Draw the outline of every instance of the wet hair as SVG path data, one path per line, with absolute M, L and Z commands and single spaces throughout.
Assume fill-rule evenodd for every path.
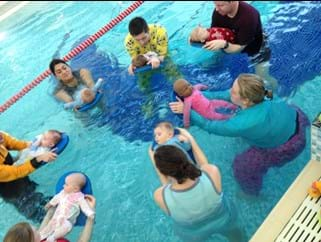
M 149 29 L 147 24 L 145 20 L 141 17 L 136 17 L 132 19 L 129 24 L 129 31 L 132 36 L 136 36 L 142 33 L 147 33 Z
M 191 95 L 192 93 L 192 87 L 188 81 L 184 79 L 179 79 L 174 82 L 173 87 L 174 90 L 179 96 L 183 97 L 187 97 Z
M 182 184 L 187 178 L 194 180 L 201 175 L 201 170 L 194 166 L 188 159 L 185 153 L 179 148 L 175 146 L 171 145 L 165 145 L 158 147 L 154 154 L 154 158 L 156 166 L 163 175 L 172 177 L 177 180 L 178 184 Z
M 65 64 L 65 65 L 69 66 L 64 60 L 60 59 L 54 59 L 50 62 L 49 67 L 49 68 L 51 72 L 54 76 L 56 76 L 55 71 L 55 66 L 61 63 Z
M 56 145 L 60 142 L 62 137 L 62 133 L 60 131 L 56 130 L 48 130 L 47 132 L 53 135 L 53 139 L 54 145 Z
M 146 65 L 148 61 L 147 62 L 147 58 L 143 55 L 140 55 L 136 56 L 136 57 L 132 59 L 132 65 L 136 67 L 141 67 Z
M 3 242 L 34 242 L 34 232 L 32 228 L 29 223 L 23 222 L 22 222 L 15 225 L 9 229 L 4 238 Z
M 267 90 L 265 89 L 263 80 L 260 76 L 253 74 L 240 74 L 237 79 L 237 80 L 239 87 L 239 94 L 241 98 L 245 98 L 256 104 L 261 103 L 264 99 L 266 97 L 270 99 L 273 99 L 273 93 L 271 90 Z
M 174 133 L 174 128 L 172 124 L 170 122 L 164 121 L 165 122 L 161 122 L 157 124 L 155 128 L 160 127 L 160 128 L 164 128 L 169 131 Z
M 193 42 L 201 42 L 199 34 L 201 29 L 200 25 L 199 27 L 198 25 L 197 27 L 193 29 L 190 35 L 190 41 Z

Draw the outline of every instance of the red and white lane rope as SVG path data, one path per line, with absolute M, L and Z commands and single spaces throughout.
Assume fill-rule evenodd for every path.
M 143 1 L 135 1 L 134 3 L 103 27 L 94 34 L 73 49 L 66 55 L 62 59 L 66 61 L 70 60 L 93 43 L 120 22 L 142 4 L 145 2 Z M 51 74 L 51 71 L 48 69 L 45 71 L 19 91 L 16 95 L 13 96 L 2 105 L 0 107 L 0 115 L 5 111 L 11 106 L 15 103 L 32 89 L 42 82 L 43 80 Z

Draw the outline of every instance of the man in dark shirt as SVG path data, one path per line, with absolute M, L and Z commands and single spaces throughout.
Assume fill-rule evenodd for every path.
M 267 39 L 263 32 L 259 12 L 253 7 L 245 2 L 239 1 L 214 1 L 215 7 L 212 17 L 211 27 L 221 27 L 231 29 L 235 34 L 235 44 L 230 43 L 225 40 L 214 40 L 207 42 L 203 47 L 213 51 L 222 50 L 227 53 L 239 53 L 237 52 L 247 53 L 251 61 L 255 66 L 255 72 L 270 83 L 273 89 L 276 89 L 278 81 L 269 75 L 269 61 L 271 54 L 271 52 L 268 46 Z

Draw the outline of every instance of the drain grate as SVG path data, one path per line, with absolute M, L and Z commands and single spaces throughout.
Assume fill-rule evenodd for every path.
M 317 198 L 312 198 L 308 195 L 301 205 L 297 210 L 288 223 L 283 229 L 279 236 L 276 238 L 275 242 L 321 242 L 321 224 L 319 224 L 318 219 L 321 208 L 321 197 Z

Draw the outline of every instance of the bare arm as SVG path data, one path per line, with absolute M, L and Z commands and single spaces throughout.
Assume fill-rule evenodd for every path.
M 169 212 L 165 204 L 163 196 L 163 190 L 165 187 L 163 186 L 161 187 L 159 187 L 156 191 L 155 189 L 154 195 L 154 199 L 157 205 L 167 214 L 169 214 Z
M 189 142 L 189 139 L 185 136 L 181 134 L 178 134 L 177 137 L 179 141 L 184 142 Z
M 87 217 L 85 225 L 79 238 L 77 242 L 89 242 L 91 239 L 94 223 L 94 217 Z M 91 208 L 94 212 L 95 211 L 96 201 L 95 197 L 91 195 L 85 195 L 85 199 L 86 199 L 88 204 Z
M 87 217 L 85 225 L 80 236 L 78 240 L 78 242 L 89 242 L 91 240 L 92 232 L 94 224 L 94 218 L 90 217 Z
M 84 81 L 86 86 L 89 88 L 93 88 L 95 84 L 94 82 L 90 71 L 86 69 L 81 69 L 80 71 L 80 75 L 83 80 Z
M 228 46 L 228 48 L 224 49 L 223 49 L 226 43 L 226 41 L 224 40 L 214 40 L 206 42 L 203 48 L 214 51 L 221 50 L 225 51 L 227 53 L 238 53 L 242 51 L 245 47 L 245 45 L 241 45 L 229 43 Z
M 205 155 L 199 146 L 194 138 L 186 129 L 178 128 L 181 134 L 188 138 L 191 144 L 194 157 L 196 161 L 200 166 L 201 167 L 204 165 L 209 163 L 206 156 Z
M 156 173 L 157 173 L 162 184 L 164 185 L 168 183 L 169 183 L 169 181 L 167 177 L 160 173 L 155 164 L 154 155 L 154 150 L 153 152 L 150 146 L 148 153 L 149 151 L 149 155 L 155 169 Z
M 222 190 L 221 175 L 219 169 L 214 165 L 210 164 L 206 164 L 201 167 L 202 170 L 207 172 L 207 173 L 210 177 L 210 178 L 214 184 L 215 187 L 218 193 L 219 191 L 219 194 Z
M 219 193 L 221 192 L 222 188 L 221 181 L 221 177 L 219 169 L 214 165 L 210 164 L 209 163 L 206 156 L 205 155 L 199 146 L 194 138 L 186 129 L 178 128 L 176 129 L 179 129 L 180 133 L 188 138 L 191 144 L 193 152 L 194 157 L 197 162 L 200 166 L 201 169 L 207 172 L 213 182 L 216 189 Z

